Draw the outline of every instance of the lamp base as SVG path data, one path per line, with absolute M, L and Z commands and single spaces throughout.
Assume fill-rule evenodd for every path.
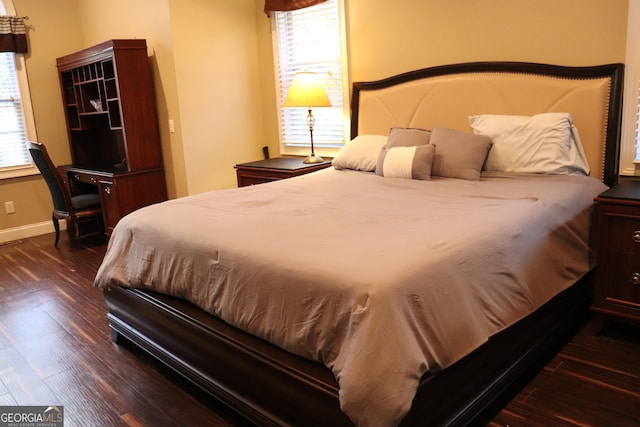
M 314 155 L 310 155 L 303 160 L 303 163 L 307 164 L 311 164 L 320 163 L 324 162 L 324 159 L 322 157 Z

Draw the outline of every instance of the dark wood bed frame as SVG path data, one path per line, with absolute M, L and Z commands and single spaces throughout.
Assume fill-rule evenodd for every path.
M 330 370 L 322 365 L 294 355 L 230 326 L 184 300 L 141 290 L 116 287 L 104 291 L 113 342 L 128 341 L 144 350 L 244 418 L 249 423 L 262 426 L 290 425 L 347 426 L 353 424 L 339 409 L 338 386 Z M 592 294 L 594 273 L 593 271 L 532 314 L 508 329 L 494 336 L 484 345 L 452 366 L 436 374 L 424 374 L 410 412 L 400 425 L 408 426 L 469 425 L 497 398 L 533 370 L 539 369 L 586 321 Z M 610 186 L 617 178 L 621 116 L 623 65 L 615 64 L 592 67 L 565 67 L 525 63 L 503 63 L 484 62 L 444 66 L 415 71 L 375 82 L 354 83 L 352 95 L 352 138 L 358 135 L 358 103 L 360 92 L 436 75 L 480 71 L 529 73 L 564 77 L 589 78 L 611 77 L 611 83 L 603 174 L 603 181 Z

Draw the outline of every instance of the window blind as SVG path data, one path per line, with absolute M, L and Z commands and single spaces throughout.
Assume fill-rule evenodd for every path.
M 315 6 L 288 12 L 273 12 L 276 30 L 276 54 L 279 103 L 280 134 L 281 142 L 286 146 L 310 146 L 309 128 L 306 123 L 307 111 L 301 108 L 281 108 L 295 72 L 308 71 L 316 72 L 322 80 L 332 104 L 331 108 L 316 108 L 312 110 L 315 117 L 314 142 L 317 147 L 337 147 L 344 143 L 343 80 L 340 21 L 338 0 L 329 0 Z
M 14 55 L 13 53 L 0 53 L 0 168 L 5 168 L 25 166 L 31 164 L 31 160 L 25 144 L 26 139 L 26 132 L 19 87 L 16 73 Z
M 624 85 L 622 113 L 622 123 L 620 147 L 620 165 L 619 170 L 620 174 L 629 176 L 640 175 L 640 127 L 638 123 L 639 119 L 640 91 L 640 25 L 640 0 L 629 0 L 628 5 L 627 28 L 626 47 L 624 69 Z
M 634 161 L 637 163 L 640 163 L 640 82 L 638 82 L 637 97 L 633 100 L 635 103 L 635 119 L 636 117 L 635 124 L 635 157 Z

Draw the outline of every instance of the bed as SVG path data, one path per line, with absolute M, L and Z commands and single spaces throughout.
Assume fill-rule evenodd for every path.
M 273 183 L 200 194 L 144 208 L 124 218 L 115 229 L 94 284 L 104 289 L 113 341 L 131 341 L 254 424 L 259 425 L 468 425 L 500 394 L 549 357 L 586 320 L 592 291 L 594 261 L 590 229 L 593 197 L 616 181 L 623 66 L 565 67 L 540 64 L 483 62 L 434 67 L 352 86 L 352 142 L 336 157 L 332 168 Z M 524 145 L 553 140 L 539 149 L 515 149 L 512 130 L 531 129 Z M 533 162 L 549 174 L 531 168 L 530 151 L 545 153 Z M 547 134 L 548 121 L 563 128 Z M 509 155 L 523 161 L 513 168 Z M 545 122 L 542 139 L 536 123 Z

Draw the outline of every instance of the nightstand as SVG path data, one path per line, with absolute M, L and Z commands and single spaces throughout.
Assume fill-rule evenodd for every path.
M 245 163 L 236 165 L 238 187 L 259 184 L 302 175 L 329 167 L 331 165 L 331 161 L 313 164 L 304 164 L 302 158 L 285 158 L 283 157 Z
M 640 181 L 623 181 L 595 198 L 598 213 L 596 286 L 592 310 L 596 315 L 599 324 L 605 317 L 633 323 L 640 323 Z

